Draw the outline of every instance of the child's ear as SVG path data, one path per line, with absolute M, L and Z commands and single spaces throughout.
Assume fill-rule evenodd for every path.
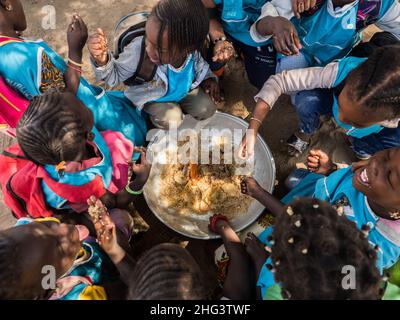
M 12 6 L 9 0 L 0 0 L 0 5 L 2 8 L 3 9 L 7 11 L 12 11 Z

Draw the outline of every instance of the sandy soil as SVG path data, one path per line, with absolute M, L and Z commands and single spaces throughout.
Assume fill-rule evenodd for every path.
M 94 31 L 98 27 L 103 28 L 111 41 L 114 27 L 119 18 L 131 11 L 148 9 L 156 0 L 93 0 L 89 1 L 71 0 L 22 0 L 25 10 L 29 27 L 24 36 L 32 38 L 42 38 L 53 48 L 62 55 L 66 55 L 67 50 L 66 35 L 66 29 L 71 16 L 75 11 L 82 16 L 88 25 L 90 31 Z M 282 97 L 260 131 L 262 135 L 272 150 L 277 164 L 278 178 L 280 182 L 297 166 L 301 165 L 303 159 L 289 158 L 286 153 L 285 140 L 297 129 L 297 117 L 287 97 Z M 245 80 L 246 76 L 241 61 L 235 61 L 229 65 L 223 83 L 227 101 L 221 110 L 243 118 L 247 117 L 254 107 L 253 97 L 257 91 Z M 314 139 L 313 145 L 321 148 L 333 155 L 335 161 L 352 161 L 352 156 L 342 135 L 335 130 L 331 122 L 326 122 Z M 46 5 L 53 5 L 56 9 L 56 30 L 44 30 L 41 25 L 43 17 L 42 8 Z M 0 229 L 12 225 L 13 221 L 4 206 L 0 201 Z M 93 81 L 93 73 L 87 62 L 84 71 L 86 78 Z M 0 146 L 1 150 L 12 142 L 8 139 L 0 137 Z M 278 187 L 277 193 L 282 195 L 283 189 Z M 85 49 L 85 61 L 88 62 L 88 54 Z M 375 30 L 371 29 L 368 33 L 367 37 Z

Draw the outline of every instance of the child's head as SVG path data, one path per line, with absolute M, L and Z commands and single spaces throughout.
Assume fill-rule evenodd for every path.
M 7 25 L 10 28 L 16 32 L 21 32 L 27 29 L 27 24 L 25 15 L 22 4 L 21 4 L 20 0 L 0 0 L 0 16 L 4 19 L 2 23 Z M 5 25 L 2 26 L 5 27 Z
M 155 247 L 144 254 L 139 260 L 132 274 L 131 283 L 128 296 L 128 300 L 202 300 L 206 298 L 203 277 L 199 267 L 193 258 L 186 250 L 179 246 L 174 244 L 163 244 Z
M 362 232 L 358 230 L 356 225 L 344 216 L 340 216 L 329 204 L 312 199 L 299 199 L 284 209 L 281 215 L 277 217 L 271 239 L 273 243 L 271 256 L 275 271 L 276 281 L 282 284 L 282 292 L 287 298 L 301 300 L 330 299 L 338 300 L 353 299 L 379 299 L 381 277 L 375 265 L 377 257 L 376 252 L 370 245 L 368 240 Z M 346 290 L 342 285 L 344 278 L 348 273 L 344 272 L 349 265 L 355 272 L 355 289 Z
M 201 0 L 161 0 L 153 9 L 146 25 L 146 49 L 149 56 L 152 61 L 157 64 L 170 64 L 176 66 L 184 61 L 188 54 L 201 49 L 205 42 L 209 29 L 209 18 L 206 10 Z
M 78 99 L 73 94 L 67 93 L 53 93 L 34 97 L 29 106 L 19 121 L 17 128 L 17 137 L 19 145 L 27 158 L 40 165 L 56 165 L 63 161 L 79 161 L 84 160 L 88 149 L 88 140 L 92 140 L 93 136 L 92 132 L 94 120 L 92 112 Z
M 382 217 L 388 219 L 400 220 L 400 148 L 391 148 L 377 153 L 368 160 L 353 164 L 354 175 L 353 180 L 353 187 L 367 196 L 369 203 L 373 205 L 375 210 L 374 211 Z
M 384 121 L 400 118 L 400 46 L 387 46 L 378 49 L 361 65 L 350 73 L 345 82 L 345 86 L 339 97 L 339 120 L 346 124 L 352 125 L 357 128 L 365 128 Z
M 47 288 L 43 288 L 42 283 L 43 278 L 50 272 L 43 273 L 43 267 L 48 266 L 54 267 L 56 279 L 62 276 L 71 268 L 76 257 L 81 247 L 78 230 L 74 226 L 52 222 L 33 222 L 29 224 L 16 227 L 0 232 L 0 299 L 4 300 L 23 299 L 32 299 L 45 298 Z

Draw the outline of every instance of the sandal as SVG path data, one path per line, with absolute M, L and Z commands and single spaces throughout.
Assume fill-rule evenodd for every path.
M 310 142 L 304 141 L 294 134 L 287 140 L 287 142 L 289 155 L 298 157 L 299 156 L 305 152 L 308 148 L 310 144 Z
M 212 232 L 217 234 L 217 223 L 220 221 L 224 221 L 228 223 L 229 223 L 229 221 L 227 217 L 223 215 L 219 214 L 213 215 L 215 216 L 210 217 L 210 223 L 209 227 Z

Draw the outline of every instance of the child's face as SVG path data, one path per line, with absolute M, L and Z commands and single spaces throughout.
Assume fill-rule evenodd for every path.
M 26 289 L 31 289 L 34 296 L 42 296 L 46 290 L 42 286 L 42 280 L 47 274 L 42 272 L 44 266 L 51 266 L 55 268 L 57 279 L 63 275 L 71 268 L 76 257 L 81 247 L 78 230 L 72 225 L 61 224 L 54 222 L 34 222 L 29 224 L 9 229 L 5 231 L 6 236 L 11 238 L 12 242 L 16 244 L 17 256 L 19 260 L 18 265 L 22 266 L 19 279 L 21 285 Z
M 390 212 L 397 212 L 400 208 L 400 148 L 393 148 L 377 153 L 369 161 L 362 161 L 354 164 L 353 167 L 354 172 L 353 183 L 354 188 L 366 195 L 369 200 L 383 208 L 382 211 L 387 210 Z
M 84 126 L 80 132 L 78 133 L 79 137 L 74 137 L 75 142 L 76 141 L 73 155 L 66 155 L 65 161 L 80 161 L 86 157 L 88 146 L 87 142 L 93 140 L 92 132 L 94 125 L 94 117 L 92 111 L 88 108 L 74 95 L 70 93 L 64 93 L 63 98 L 70 111 L 76 113 L 78 119 L 82 119 Z
M 159 48 L 158 43 L 159 41 L 160 23 L 155 16 L 151 15 L 148 20 L 146 24 L 146 50 L 149 57 L 152 62 L 158 65 L 169 64 L 178 67 L 183 63 L 187 56 L 187 52 L 178 52 L 178 50 L 169 51 L 168 30 L 164 30 L 162 38 L 162 46 L 163 47 Z
M 343 90 L 339 97 L 338 101 L 339 109 L 339 120 L 345 124 L 352 126 L 356 128 L 366 128 L 387 120 L 382 116 L 382 112 L 379 112 L 379 110 L 373 110 L 365 107 L 357 101 L 354 101 L 349 93 L 350 89 L 351 90 L 349 85 L 346 85 Z

